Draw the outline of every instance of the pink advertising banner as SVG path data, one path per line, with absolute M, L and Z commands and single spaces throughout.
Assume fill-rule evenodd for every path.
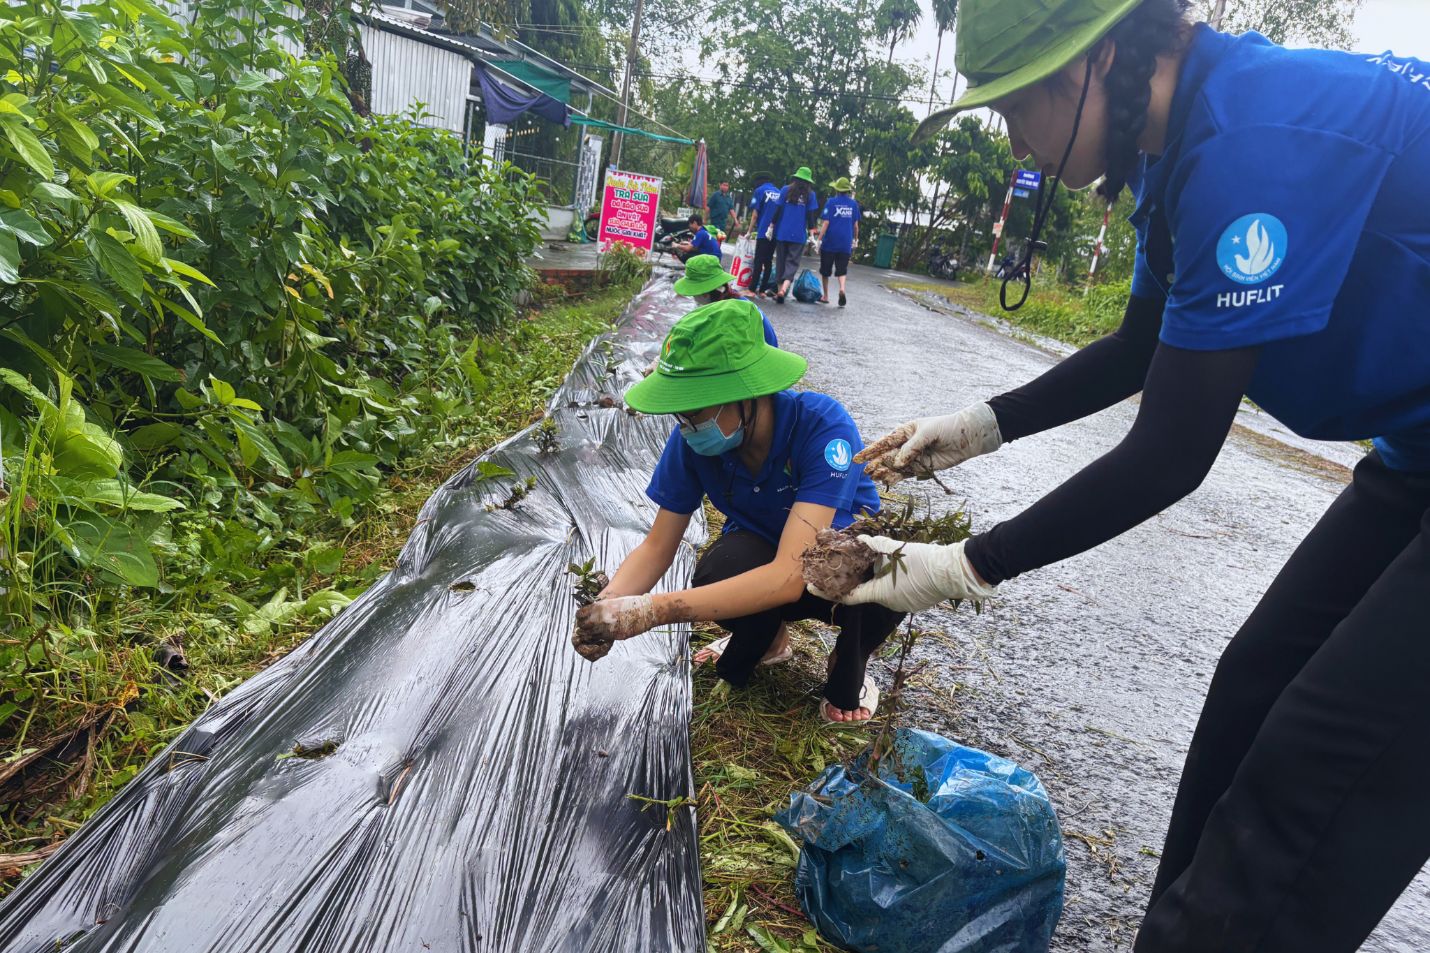
M 598 241 L 601 251 L 607 251 L 613 243 L 620 242 L 648 252 L 653 245 L 659 212 L 659 198 L 662 178 L 608 168 L 605 175 L 599 225 Z

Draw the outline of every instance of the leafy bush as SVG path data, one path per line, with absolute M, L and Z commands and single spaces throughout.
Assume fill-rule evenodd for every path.
M 297 58 L 305 26 L 294 6 L 277 0 L 204 0 L 186 24 L 145 0 L 73 7 L 60 0 L 28 0 L 7 5 L 0 32 L 0 441 L 13 505 L 0 507 L 0 599 L 11 625 L 42 625 L 62 612 L 55 592 L 127 587 L 223 586 L 256 578 L 256 557 L 282 544 L 289 529 L 315 519 L 347 520 L 375 494 L 380 472 L 463 427 L 480 428 L 482 394 L 511 351 L 480 339 L 508 318 L 529 274 L 521 263 L 539 237 L 528 211 L 536 186 L 526 175 L 468 160 L 456 136 L 418 124 L 419 116 L 365 119 L 354 113 L 333 57 Z M 39 578 L 61 587 L 41 593 Z

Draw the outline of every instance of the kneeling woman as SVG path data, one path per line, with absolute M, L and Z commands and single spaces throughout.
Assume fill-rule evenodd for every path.
M 805 359 L 766 344 L 759 313 L 743 301 L 721 301 L 694 310 L 675 325 L 664 342 L 657 371 L 625 392 L 626 404 L 640 412 L 672 414 L 678 421 L 646 492 L 660 508 L 647 538 L 625 559 L 599 601 L 578 612 L 577 648 L 598 647 L 674 622 L 719 621 L 732 637 L 696 659 L 717 655 L 716 672 L 733 685 L 743 688 L 757 664 L 789 657 L 784 622 L 817 618 L 840 629 L 820 710 L 826 721 L 860 721 L 873 716 L 878 692 L 864 671 L 868 656 L 894 631 L 904 614 L 875 604 L 844 607 L 806 592 L 799 558 L 821 528 L 848 525 L 859 511 L 879 509 L 879 497 L 871 480 L 850 463 L 863 445 L 851 417 L 836 400 L 820 394 L 787 390 L 806 373 Z M 652 595 L 648 592 L 671 566 L 691 517 L 707 495 L 726 520 L 724 531 L 699 560 L 690 590 Z

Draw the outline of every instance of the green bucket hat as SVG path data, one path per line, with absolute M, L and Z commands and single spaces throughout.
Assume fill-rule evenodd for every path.
M 955 68 L 969 79 L 969 89 L 951 107 L 931 114 L 916 130 L 912 140 L 917 144 L 935 135 L 959 112 L 980 107 L 1048 78 L 1080 57 L 1143 0 L 959 0 Z
M 686 263 L 685 275 L 672 286 L 677 295 L 692 296 L 706 293 L 735 280 L 735 276 L 724 270 L 719 259 L 712 255 L 704 254 L 691 257 Z
M 801 179 L 810 183 L 814 185 L 814 181 L 811 170 L 807 167 L 801 167 L 793 174 L 793 178 Z
M 743 299 L 730 299 L 699 307 L 682 317 L 668 334 L 662 346 L 656 371 L 627 390 L 624 402 L 639 413 L 656 414 L 686 412 L 783 391 L 801 379 L 808 367 L 804 357 L 765 344 L 762 314 L 754 304 Z
M 847 176 L 842 176 L 829 185 L 838 192 L 852 192 L 852 184 L 850 180 Z

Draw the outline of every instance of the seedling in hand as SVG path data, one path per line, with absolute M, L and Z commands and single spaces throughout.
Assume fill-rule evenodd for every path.
M 577 581 L 572 593 L 579 607 L 584 607 L 593 604 L 602 591 L 609 585 L 609 578 L 603 570 L 594 569 L 594 556 L 583 563 L 579 564 L 573 562 L 569 564 L 565 574 L 577 576 Z
M 902 567 L 902 552 L 897 550 L 887 555 L 879 553 L 858 539 L 860 535 L 881 536 L 907 543 L 911 542 L 947 545 L 969 538 L 971 522 L 963 508 L 936 518 L 928 511 L 919 516 L 913 498 L 905 498 L 902 507 L 886 506 L 876 513 L 863 512 L 858 520 L 843 528 L 820 530 L 813 545 L 802 554 L 803 574 L 805 581 L 834 599 L 843 597 L 865 582 L 898 572 Z

